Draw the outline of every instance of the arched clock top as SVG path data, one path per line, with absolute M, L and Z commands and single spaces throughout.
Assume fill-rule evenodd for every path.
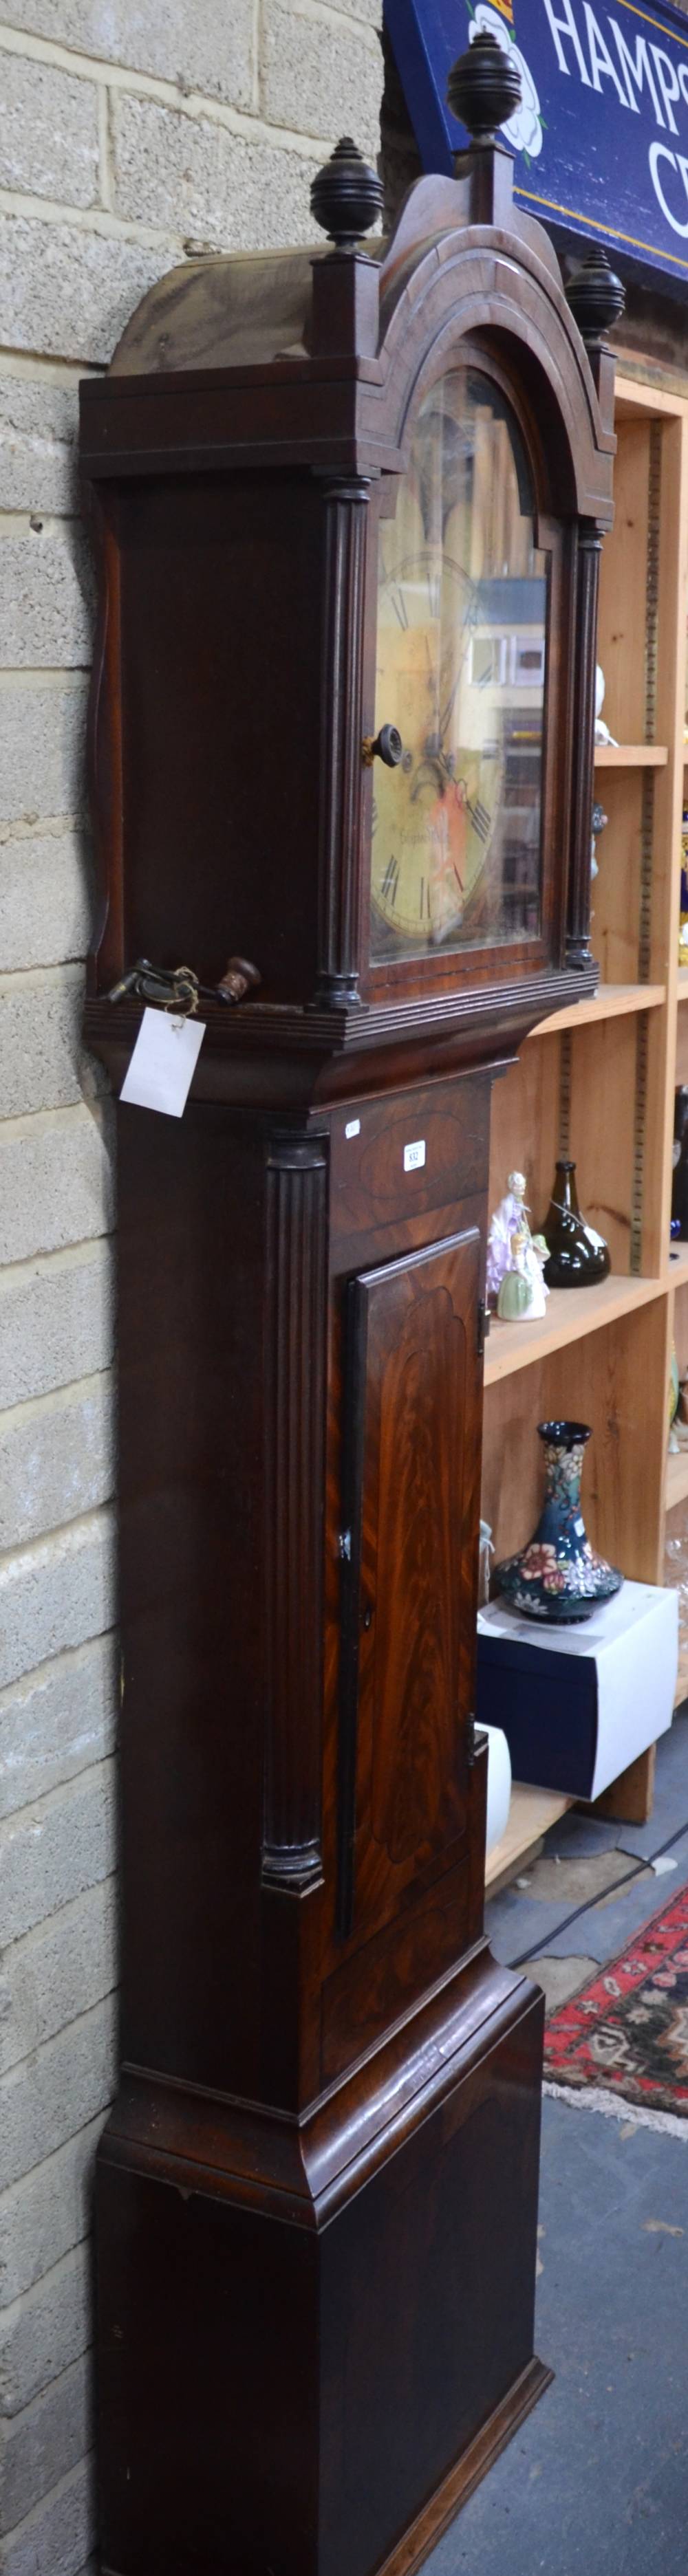
M 390 240 L 353 238 L 376 214 L 380 186 L 346 137 L 311 191 L 328 242 L 306 249 L 189 262 L 152 288 L 125 331 L 108 377 L 82 386 L 82 465 L 99 547 L 100 639 L 90 717 L 94 814 L 101 881 L 87 1033 L 114 1072 L 126 1061 L 139 1005 L 105 1000 L 144 956 L 166 972 L 184 960 L 212 991 L 221 983 L 228 954 L 252 960 L 259 980 L 231 1014 L 212 1002 L 195 1084 L 199 1097 L 330 1099 L 357 1080 L 374 1088 L 400 1070 L 483 1061 L 518 1044 L 530 1025 L 594 988 L 589 912 L 597 582 L 601 539 L 612 518 L 613 358 L 605 340 L 620 294 L 602 253 L 591 254 L 565 296 L 547 234 L 513 207 L 513 161 L 484 123 L 504 74 L 477 45 L 457 71 L 476 131 L 452 178 L 424 178 L 410 191 Z M 441 407 L 432 530 L 412 489 L 418 427 Z M 484 500 L 498 491 L 494 527 Z
M 552 506 L 569 516 L 595 517 L 607 528 L 613 519 L 612 472 L 616 438 L 602 416 L 599 397 L 588 355 L 559 283 L 525 242 L 504 236 L 496 242 L 485 227 L 444 231 L 429 243 L 422 239 L 417 257 L 399 267 L 390 244 L 388 287 L 384 265 L 380 282 L 380 381 L 378 435 L 384 418 L 390 443 L 405 460 L 415 412 L 427 386 L 460 356 L 463 340 L 477 341 L 509 370 L 521 397 L 529 398 L 548 460 Z M 371 389 L 370 414 L 376 401 Z

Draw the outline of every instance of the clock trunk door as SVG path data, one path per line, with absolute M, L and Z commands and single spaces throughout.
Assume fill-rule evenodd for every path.
M 347 1447 L 347 1519 L 343 1579 L 339 1882 L 339 1930 L 367 1938 L 456 1860 L 466 1824 L 467 1714 L 472 1706 L 480 1475 L 482 1363 L 478 1355 L 479 1233 L 474 1229 L 355 1277 L 348 1288 Z

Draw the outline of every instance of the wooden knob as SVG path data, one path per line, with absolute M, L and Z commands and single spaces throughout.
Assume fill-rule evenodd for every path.
M 248 992 L 260 985 L 262 979 L 258 969 L 249 961 L 236 957 L 231 957 L 228 961 L 224 974 L 217 985 L 217 993 L 227 1002 L 236 1003 L 244 999 Z

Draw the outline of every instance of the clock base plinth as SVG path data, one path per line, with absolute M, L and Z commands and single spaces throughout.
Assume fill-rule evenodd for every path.
M 450 2525 L 554 2379 L 554 2372 L 535 2357 L 446 2477 L 374 2576 L 415 2576 Z M 101 2576 L 124 2576 L 124 2571 L 101 2560 Z
M 101 2146 L 98 2178 L 101 2524 L 102 2567 L 108 2576 L 148 2576 L 156 2564 L 177 2576 L 410 2576 L 541 2392 L 550 2376 L 532 2354 L 543 2004 L 524 1978 L 496 1969 L 485 1949 L 300 2121 L 146 2079 L 126 2079 Z

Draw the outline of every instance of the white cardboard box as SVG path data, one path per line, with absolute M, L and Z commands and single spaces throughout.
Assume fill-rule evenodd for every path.
M 508 1742 L 514 1779 L 592 1801 L 671 1725 L 678 1664 L 678 1599 L 675 1591 L 625 1580 L 619 1593 L 582 1623 L 544 1629 L 496 1600 L 478 1614 L 476 1722 L 502 1728 Z

